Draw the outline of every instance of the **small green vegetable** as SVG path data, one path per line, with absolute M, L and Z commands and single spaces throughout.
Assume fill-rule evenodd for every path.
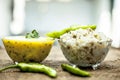
M 28 38 L 39 38 L 39 33 L 35 30 L 34 29 L 31 33 L 27 33 L 25 37 Z
M 56 70 L 53 69 L 44 65 L 36 63 L 17 63 L 19 64 L 14 64 L 1 69 L 0 68 L 0 72 L 7 69 L 12 68 L 19 68 L 21 71 L 26 72 L 36 72 L 34 73 L 38 72 L 37 73 L 41 72 L 39 73 L 44 73 L 51 77 L 56 77 L 57 75 L 57 74 Z
M 84 26 L 76 25 L 75 26 L 71 26 L 68 28 L 64 29 L 60 31 L 56 31 L 50 32 L 46 34 L 48 37 L 56 38 L 60 38 L 60 36 L 68 32 L 76 30 L 81 28 L 84 29 L 90 28 L 94 30 L 96 29 L 96 25 L 88 25 Z
M 79 68 L 71 66 L 67 64 L 61 64 L 62 69 L 67 71 L 75 75 L 81 76 L 84 77 L 89 77 L 90 75 L 90 73 L 86 71 L 80 70 Z

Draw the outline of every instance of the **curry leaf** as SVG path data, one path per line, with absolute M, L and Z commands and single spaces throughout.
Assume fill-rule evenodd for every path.
M 33 32 L 27 33 L 25 37 L 28 38 L 39 38 L 40 37 L 38 32 L 35 30 L 31 31 Z

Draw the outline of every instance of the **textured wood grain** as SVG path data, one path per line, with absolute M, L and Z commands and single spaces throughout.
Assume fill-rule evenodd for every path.
M 62 70 L 60 66 L 62 62 L 63 63 L 69 63 L 65 58 L 62 53 L 62 52 L 58 46 L 54 46 L 51 51 L 49 56 L 42 62 L 42 64 L 52 67 L 57 70 L 58 74 L 57 78 L 51 78 L 43 74 L 39 73 L 26 73 L 28 72 L 24 73 L 19 71 L 19 69 L 11 69 L 4 71 L 0 73 L 0 80 L 120 80 L 120 51 L 116 49 L 110 49 L 110 50 L 106 58 L 101 64 L 98 68 L 97 70 L 92 70 L 92 68 L 81 68 L 83 69 L 90 72 L 92 75 L 92 76 L 87 78 L 76 76 L 73 75 L 66 72 Z M 2 47 L 0 50 L 0 68 L 8 65 L 13 64 L 12 60 L 9 58 L 6 52 Z

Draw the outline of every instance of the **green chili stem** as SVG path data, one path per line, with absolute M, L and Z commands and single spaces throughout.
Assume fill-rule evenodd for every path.
M 8 66 L 4 68 L 0 69 L 0 72 L 2 72 L 2 71 L 7 69 L 19 67 L 16 65 L 11 65 L 9 66 Z

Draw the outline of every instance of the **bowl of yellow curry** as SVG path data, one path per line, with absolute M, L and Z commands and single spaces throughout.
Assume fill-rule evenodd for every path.
M 8 54 L 11 59 L 15 62 L 40 62 L 44 60 L 48 55 L 50 52 L 52 46 L 54 42 L 55 41 L 51 38 L 45 37 L 38 37 L 38 33 L 36 38 L 36 34 L 34 36 L 34 32 L 37 33 L 38 32 L 32 31 L 32 33 L 28 34 L 26 35 L 28 36 L 10 36 L 2 38 L 3 43 Z

